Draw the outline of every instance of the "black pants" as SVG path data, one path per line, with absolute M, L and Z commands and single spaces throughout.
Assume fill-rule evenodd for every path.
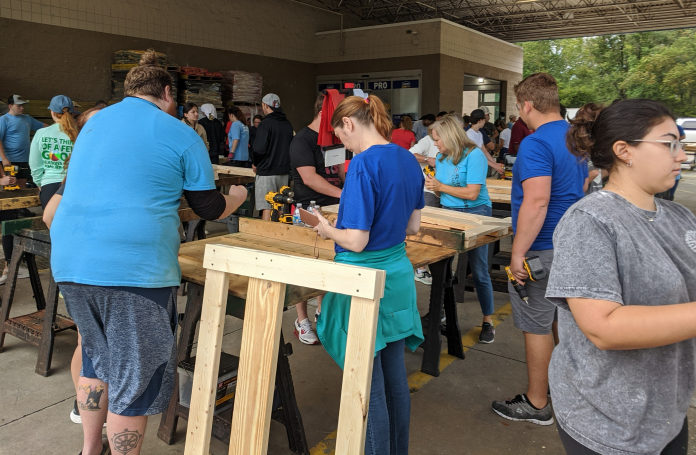
M 40 202 L 43 210 L 44 209 L 52 197 L 61 186 L 61 182 L 56 182 L 58 183 L 53 183 L 42 186 L 40 192 Z
M 14 235 L 2 235 L 2 246 L 5 258 L 8 264 L 11 260 L 13 250 L 13 245 Z M 14 220 L 18 218 L 17 210 L 6 210 L 0 211 L 0 222 L 10 220 Z
M 685 418 L 682 430 L 664 449 L 661 453 L 661 455 L 686 455 L 688 447 L 688 419 Z M 600 455 L 599 453 L 587 448 L 575 440 L 564 431 L 559 424 L 556 426 L 567 455 Z

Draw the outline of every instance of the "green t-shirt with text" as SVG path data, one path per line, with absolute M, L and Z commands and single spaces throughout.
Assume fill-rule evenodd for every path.
M 34 182 L 39 186 L 62 182 L 65 176 L 64 167 L 65 162 L 72 152 L 73 147 L 73 143 L 66 134 L 61 131 L 58 123 L 41 129 L 36 132 L 31 144 L 29 160 L 29 165 Z

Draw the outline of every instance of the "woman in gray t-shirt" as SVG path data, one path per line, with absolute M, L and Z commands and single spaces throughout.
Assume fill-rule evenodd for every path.
M 675 203 L 654 198 L 654 194 L 670 188 L 686 156 L 678 140 L 678 131 L 670 111 L 660 103 L 647 100 L 625 100 L 604 108 L 591 104 L 584 106 L 572 122 L 567 138 L 568 147 L 574 154 L 591 160 L 597 168 L 609 170 L 609 180 L 605 189 L 585 197 L 570 208 L 557 226 L 554 236 L 555 255 L 546 294 L 547 298 L 559 307 L 559 344 L 554 351 L 549 370 L 551 393 L 561 438 L 568 454 L 637 455 L 686 454 L 688 442 L 686 415 L 695 384 L 696 332 L 696 217 L 687 209 Z

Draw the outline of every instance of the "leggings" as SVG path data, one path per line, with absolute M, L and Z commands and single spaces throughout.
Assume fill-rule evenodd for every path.
M 47 204 L 63 183 L 57 182 L 55 183 L 47 184 L 42 186 L 39 194 L 41 203 L 42 209 L 45 209 Z
M 661 455 L 686 455 L 688 447 L 688 419 L 685 418 L 682 430 L 664 449 L 661 453 Z M 602 455 L 585 447 L 570 436 L 562 429 L 560 425 L 557 425 L 557 429 L 567 455 Z
M 10 235 L 2 236 L 2 246 L 5 258 L 8 264 L 11 260 L 12 255 L 13 251 L 13 246 L 14 236 Z M 0 211 L 0 222 L 2 221 L 13 220 L 18 218 L 17 210 L 6 210 Z

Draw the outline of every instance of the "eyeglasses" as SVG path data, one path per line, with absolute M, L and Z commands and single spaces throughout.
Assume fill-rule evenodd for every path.
M 670 140 L 630 140 L 625 142 L 653 142 L 658 143 L 669 144 L 670 150 L 670 155 L 675 158 L 679 153 L 680 150 L 683 150 L 683 144 L 677 139 L 672 139 Z

